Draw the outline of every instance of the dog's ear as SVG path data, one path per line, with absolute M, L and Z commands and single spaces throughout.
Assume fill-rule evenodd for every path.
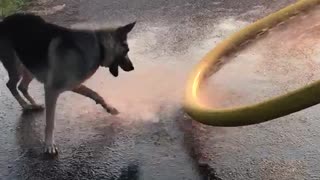
M 112 63 L 109 67 L 109 72 L 115 77 L 117 77 L 119 73 L 118 70 L 118 64 L 116 62 Z
M 120 35 L 126 35 L 132 30 L 136 23 L 136 22 L 137 21 L 133 22 L 124 26 L 118 28 L 117 31 Z

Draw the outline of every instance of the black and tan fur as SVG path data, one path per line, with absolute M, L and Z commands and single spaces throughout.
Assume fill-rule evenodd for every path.
M 42 109 L 42 106 L 38 105 L 28 93 L 28 87 L 31 81 L 35 78 L 44 85 L 46 114 L 45 141 L 45 152 L 56 155 L 57 151 L 54 141 L 55 112 L 57 99 L 62 92 L 67 91 L 71 91 L 83 95 L 92 99 L 105 108 L 107 112 L 115 115 L 119 113 L 116 108 L 106 103 L 100 95 L 82 84 L 86 80 L 91 77 L 100 66 L 104 67 L 108 67 L 111 74 L 116 77 L 118 76 L 118 67 L 120 67 L 125 71 L 132 71 L 134 67 L 128 56 L 129 48 L 127 42 L 127 35 L 133 28 L 135 23 L 112 29 L 82 30 L 76 30 L 59 26 L 45 21 L 41 17 L 31 14 L 15 14 L 5 18 L 0 24 L 0 59 L 8 72 L 9 80 L 6 84 L 12 94 L 24 110 L 33 110 Z M 29 102 L 28 104 L 20 95 L 19 90 Z

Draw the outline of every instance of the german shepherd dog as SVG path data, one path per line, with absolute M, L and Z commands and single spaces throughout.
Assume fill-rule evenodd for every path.
M 55 112 L 57 99 L 62 92 L 71 91 L 92 99 L 99 104 L 108 112 L 114 115 L 119 114 L 118 110 L 111 105 L 105 102 L 101 96 L 92 90 L 81 84 L 86 80 L 92 76 L 100 66 L 109 68 L 110 73 L 117 78 L 118 74 L 118 67 L 128 72 L 134 70 L 134 66 L 128 56 L 129 49 L 127 41 L 127 34 L 135 27 L 135 22 L 122 26 L 114 28 L 104 28 L 93 30 L 77 30 L 63 27 L 47 22 L 39 16 L 27 13 L 19 13 L 5 17 L 0 24 L 0 60 L 7 71 L 9 76 L 9 80 L 6 85 L 24 111 L 44 109 L 35 102 L 28 92 L 28 87 L 33 78 L 44 84 L 46 115 L 45 138 L 45 153 L 54 154 L 59 153 L 54 141 Z M 30 103 L 28 103 L 19 95 L 19 90 Z

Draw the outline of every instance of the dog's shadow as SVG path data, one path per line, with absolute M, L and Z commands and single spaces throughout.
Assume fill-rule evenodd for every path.
M 19 117 L 16 130 L 16 141 L 19 147 L 19 157 L 11 164 L 16 168 L 12 168 L 8 179 L 20 179 L 26 177 L 30 177 L 30 179 L 71 179 L 75 178 L 82 179 L 98 179 L 123 180 L 139 180 L 139 166 L 137 162 L 131 162 L 130 160 L 123 166 L 120 169 L 116 168 L 114 169 L 119 172 L 117 176 L 109 176 L 113 173 L 112 167 L 105 165 L 104 158 L 103 156 L 111 152 L 105 150 L 112 146 L 112 139 L 116 136 L 112 126 L 106 126 L 105 134 L 99 138 L 84 141 L 84 142 L 79 145 L 75 145 L 70 148 L 72 152 L 67 153 L 55 158 L 49 157 L 43 153 L 43 128 L 45 124 L 43 121 L 44 113 L 28 112 L 30 113 L 24 113 Z M 93 157 L 89 157 L 90 152 L 94 154 Z M 95 158 L 97 162 L 90 160 Z
M 19 118 L 18 121 L 16 129 L 16 140 L 21 149 L 24 153 L 29 152 L 35 152 L 40 151 L 41 145 L 43 144 L 41 141 L 41 135 L 39 129 L 41 129 L 42 124 L 40 119 L 43 118 L 43 113 L 39 112 L 23 112 Z

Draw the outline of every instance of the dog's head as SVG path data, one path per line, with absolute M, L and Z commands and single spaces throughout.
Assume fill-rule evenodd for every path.
M 132 30 L 135 25 L 136 22 L 134 22 L 111 30 L 107 30 L 103 31 L 102 36 L 100 36 L 100 40 L 103 50 L 103 59 L 101 65 L 105 67 L 108 67 L 110 72 L 113 76 L 117 77 L 119 73 L 118 69 L 119 67 L 125 71 L 127 72 L 130 71 L 134 70 L 134 67 L 129 57 L 128 58 L 129 47 L 127 41 L 127 37 L 128 33 Z

